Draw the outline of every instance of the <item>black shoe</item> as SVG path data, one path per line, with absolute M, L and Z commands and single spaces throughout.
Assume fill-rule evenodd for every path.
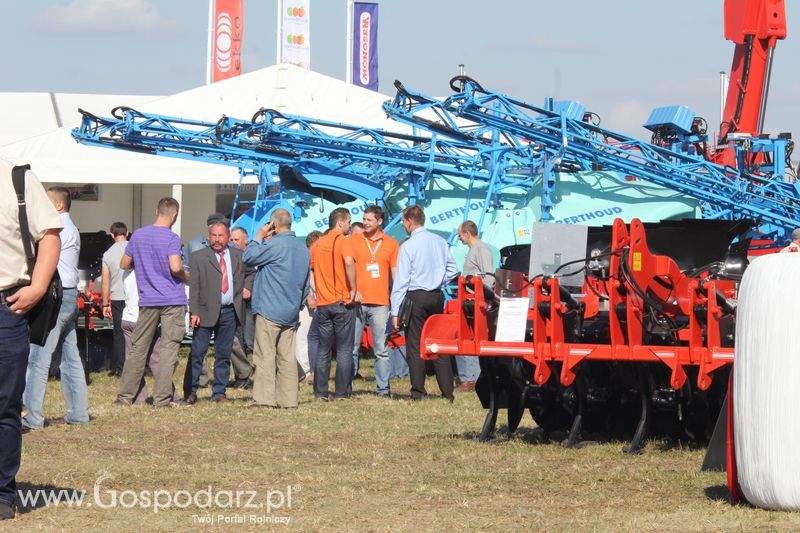
M 185 403 L 189 405 L 194 405 L 197 401 L 197 396 L 194 394 L 190 394 L 185 398 Z
M 14 508 L 10 505 L 2 502 L 0 502 L 0 520 L 15 519 L 15 512 Z
M 239 378 L 229 381 L 225 388 L 238 389 L 245 389 L 247 385 L 249 378 L 237 379 Z

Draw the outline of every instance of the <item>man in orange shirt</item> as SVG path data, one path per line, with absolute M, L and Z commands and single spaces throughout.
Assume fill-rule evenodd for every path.
M 336 345 L 335 399 L 349 398 L 352 391 L 352 360 L 354 333 L 353 308 L 356 292 L 355 269 L 353 265 L 345 265 L 343 251 L 347 240 L 346 236 L 350 229 L 350 212 L 345 208 L 337 208 L 332 211 L 329 217 L 329 231 L 315 243 L 311 250 L 311 267 L 313 274 L 313 288 L 316 294 L 319 341 L 318 353 L 314 377 L 314 393 L 316 398 L 324 401 L 330 400 L 329 389 L 331 355 L 334 341 Z
M 364 234 L 350 236 L 347 240 L 344 251 L 344 260 L 346 265 L 352 265 L 356 270 L 355 341 L 353 353 L 353 377 L 357 373 L 360 340 L 366 324 L 369 324 L 372 336 L 375 359 L 376 395 L 389 398 L 390 392 L 390 366 L 386 335 L 386 331 L 389 320 L 389 308 L 391 280 L 395 278 L 399 243 L 382 231 L 383 211 L 378 205 L 371 205 L 364 212 L 363 220 Z

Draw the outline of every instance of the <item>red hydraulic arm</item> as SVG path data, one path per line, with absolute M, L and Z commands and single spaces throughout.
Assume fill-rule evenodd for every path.
M 755 137 L 762 133 L 774 48 L 778 39 L 785 39 L 787 30 L 786 25 L 784 0 L 724 0 L 724 30 L 725 38 L 736 43 L 720 132 L 720 144 L 727 142 L 730 134 L 737 132 L 750 134 Z M 722 159 L 726 158 L 724 149 Z

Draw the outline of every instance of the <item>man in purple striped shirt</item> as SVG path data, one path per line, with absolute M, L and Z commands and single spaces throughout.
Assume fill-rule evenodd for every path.
M 134 231 L 120 262 L 120 266 L 124 271 L 134 268 L 139 292 L 139 316 L 132 338 L 131 351 L 126 357 L 115 404 L 130 405 L 138 391 L 143 376 L 149 349 L 160 322 L 161 326 L 161 355 L 155 379 L 153 398 L 153 407 L 168 407 L 177 405 L 173 400 L 174 388 L 173 375 L 178 362 L 178 353 L 185 331 L 185 310 L 187 302 L 184 288 L 187 278 L 181 259 L 181 238 L 171 231 L 179 213 L 179 204 L 174 198 L 166 197 L 159 201 L 155 224 Z

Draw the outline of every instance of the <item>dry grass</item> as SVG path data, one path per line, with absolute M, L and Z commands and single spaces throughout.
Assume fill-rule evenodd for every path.
M 514 438 L 502 436 L 492 443 L 480 443 L 475 438 L 484 414 L 475 394 L 459 394 L 454 404 L 434 399 L 412 404 L 403 400 L 383 400 L 367 394 L 374 382 L 356 381 L 357 399 L 326 404 L 312 401 L 309 386 L 303 385 L 300 409 L 287 411 L 253 411 L 245 408 L 250 399 L 247 392 L 233 391 L 234 403 L 222 406 L 210 403 L 207 388 L 195 407 L 160 410 L 144 407 L 112 407 L 117 379 L 97 375 L 89 390 L 93 422 L 86 427 L 54 426 L 24 436 L 23 465 L 18 477 L 23 488 L 71 488 L 87 490 L 87 502 L 92 502 L 94 481 L 104 473 L 115 476 L 102 484 L 103 501 L 107 501 L 106 491 L 183 490 L 255 490 L 262 502 L 268 490 L 294 487 L 291 509 L 274 510 L 273 515 L 291 517 L 290 527 L 305 530 L 589 530 L 593 531 L 800 530 L 800 515 L 730 505 L 723 473 L 700 473 L 703 450 L 662 450 L 652 443 L 641 456 L 624 456 L 619 442 L 568 451 L 553 443 L 539 444 L 529 418 Z M 124 531 L 253 530 L 280 525 L 198 525 L 192 515 L 206 516 L 204 509 L 103 509 L 96 507 L 62 507 L 40 507 L 20 514 L 9 526 L 15 530 Z M 64 415 L 58 383 L 49 383 L 45 415 L 52 417 Z M 265 516 L 264 509 L 216 509 L 210 516 Z M 408 380 L 393 382 L 394 392 L 408 393 Z M 428 391 L 437 388 L 431 378 Z

